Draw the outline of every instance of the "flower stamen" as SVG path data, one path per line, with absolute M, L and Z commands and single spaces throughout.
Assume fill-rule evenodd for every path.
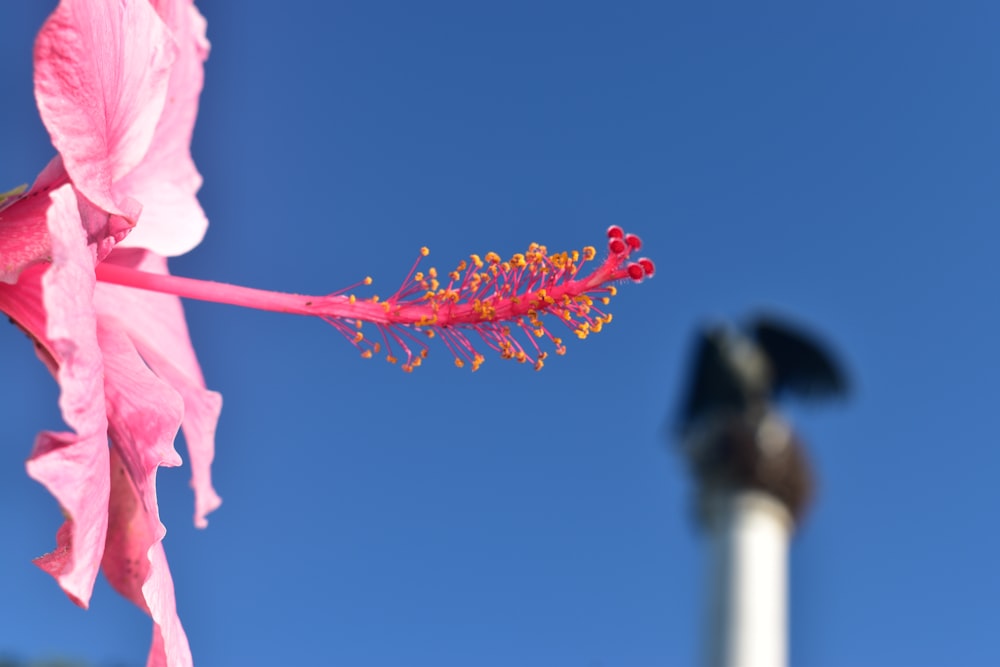
M 98 280 L 186 297 L 279 312 L 317 316 L 330 324 L 368 359 L 380 352 L 384 344 L 387 360 L 410 373 L 428 354 L 427 339 L 440 338 L 454 357 L 456 366 L 478 369 L 485 359 L 471 339 L 476 337 L 502 357 L 541 368 L 548 354 L 538 343 L 547 339 L 559 356 L 567 351 L 561 338 L 553 334 L 542 318 L 550 314 L 581 339 L 601 331 L 613 318 L 595 304 L 606 306 L 617 291 L 615 283 L 627 278 L 637 283 L 654 275 L 656 266 L 646 257 L 632 261 L 629 256 L 642 247 L 640 238 L 614 225 L 608 229 L 608 256 L 588 273 L 582 273 L 598 256 L 592 245 L 578 251 L 549 254 L 546 247 L 536 243 L 505 261 L 491 251 L 484 258 L 474 254 L 447 274 L 447 285 L 441 286 L 436 268 L 418 272 L 420 261 L 430 253 L 424 247 L 397 292 L 381 302 L 376 295 L 363 300 L 344 292 L 372 282 L 368 277 L 354 286 L 322 296 L 287 294 L 174 276 L 148 273 L 108 263 L 97 265 Z M 366 323 L 378 327 L 382 341 L 368 339 L 361 330 Z

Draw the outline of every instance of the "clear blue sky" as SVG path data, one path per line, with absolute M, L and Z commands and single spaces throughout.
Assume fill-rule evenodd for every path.
M 820 473 L 820 496 L 793 546 L 791 658 L 796 666 L 1000 665 L 1000 541 L 997 536 L 999 268 L 1000 101 L 996 2 L 675 3 L 507 2 L 202 2 L 213 46 L 193 152 L 206 181 L 200 197 L 212 223 L 203 245 L 171 265 L 178 274 L 319 294 L 374 275 L 376 292 L 392 292 L 423 244 L 442 270 L 474 251 L 510 254 L 537 240 L 556 250 L 600 243 L 611 222 L 641 234 L 660 271 L 652 282 L 620 290 L 611 327 L 550 361 L 541 373 L 491 357 L 477 374 L 456 370 L 442 347 L 412 376 L 380 360 L 366 361 L 322 322 L 191 302 L 188 319 L 209 385 L 224 395 L 214 479 L 225 502 L 204 532 L 194 529 L 187 468 L 160 472 L 160 499 L 180 611 L 199 666 L 299 664 L 350 667 L 541 667 L 693 665 L 699 653 L 704 553 L 692 516 L 690 480 L 663 427 L 676 404 L 692 333 L 705 318 L 735 318 L 769 306 L 824 333 L 850 365 L 858 391 L 851 402 L 827 409 L 791 409 Z M 61 518 L 55 503 L 22 468 L 38 430 L 60 427 L 56 387 L 19 330 L 0 326 L 0 534 L 0 649 L 26 658 L 68 654 L 101 665 L 142 665 L 151 633 L 148 620 L 100 582 L 89 613 L 76 609 L 29 559 L 51 548 Z M 0 190 L 30 181 L 53 154 L 31 98 L 31 40 L 54 2 L 22 2 L 3 7 Z

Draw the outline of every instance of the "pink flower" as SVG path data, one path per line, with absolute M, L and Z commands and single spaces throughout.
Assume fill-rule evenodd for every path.
M 208 476 L 221 397 L 206 390 L 177 298 L 97 284 L 95 268 L 99 262 L 166 273 L 164 256 L 187 251 L 201 240 L 207 223 L 194 195 L 201 181 L 188 152 L 207 49 L 203 20 L 189 0 L 149 1 L 63 0 L 39 32 L 35 53 L 35 85 L 40 114 L 59 153 L 28 192 L 2 202 L 0 211 L 0 308 L 28 333 L 59 383 L 61 412 L 73 433 L 41 433 L 27 464 L 29 474 L 50 489 L 67 517 L 57 536 L 56 550 L 36 560 L 78 605 L 88 606 L 99 567 L 118 591 L 148 613 L 155 623 L 149 665 L 190 665 L 188 642 L 176 613 L 173 586 L 161 543 L 165 531 L 158 514 L 155 490 L 156 468 L 181 463 L 172 441 L 182 425 L 189 444 L 198 526 L 219 503 Z
M 354 297 L 341 291 L 321 296 L 285 294 L 170 276 L 164 258 L 185 252 L 199 243 L 208 224 L 195 196 L 201 181 L 188 152 L 208 49 L 204 21 L 190 0 L 62 0 L 37 37 L 35 56 L 35 86 L 39 110 L 58 154 L 26 193 L 0 196 L 0 308 L 28 334 L 60 385 L 60 409 L 71 432 L 41 432 L 27 463 L 28 472 L 54 495 L 66 515 L 53 551 L 36 561 L 79 606 L 88 606 L 99 568 L 120 593 L 150 615 L 154 626 L 148 665 L 191 665 L 191 652 L 176 612 L 173 585 L 164 552 L 155 485 L 157 468 L 182 463 L 173 443 L 178 429 L 183 428 L 191 464 L 196 526 L 220 503 L 209 477 L 221 397 L 207 390 L 189 338 L 179 296 L 322 318 L 369 357 L 384 350 L 388 360 L 412 371 L 428 355 L 428 339 L 440 337 L 459 365 L 477 369 L 484 361 L 480 345 L 540 369 L 550 350 L 565 353 L 563 339 L 546 324 L 553 320 L 581 339 L 600 331 L 612 318 L 604 309 L 622 279 L 641 281 L 655 273 L 651 260 L 630 258 L 642 246 L 638 238 L 613 225 L 608 231 L 606 255 L 595 265 L 597 249 L 554 254 L 537 244 L 503 262 L 497 254 L 473 255 L 446 276 L 414 266 L 398 291 L 387 299 Z M 361 330 L 363 322 L 376 326 L 381 339 L 368 339 Z

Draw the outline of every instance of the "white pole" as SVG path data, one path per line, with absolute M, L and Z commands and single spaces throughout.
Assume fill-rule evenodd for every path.
M 788 579 L 788 553 L 793 520 L 785 504 L 766 492 L 749 489 L 739 490 L 720 488 L 705 499 L 706 521 L 710 543 L 708 644 L 706 654 L 708 667 L 784 667 L 787 663 Z

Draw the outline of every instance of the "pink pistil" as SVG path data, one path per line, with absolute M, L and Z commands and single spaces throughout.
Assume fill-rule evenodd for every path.
M 501 357 L 532 362 L 540 370 L 547 355 L 534 339 L 548 339 L 557 354 L 566 353 L 562 339 L 554 335 L 542 321 L 543 315 L 553 315 L 581 339 L 600 331 L 612 318 L 593 304 L 595 297 L 605 306 L 616 292 L 613 283 L 627 278 L 639 283 L 656 271 L 650 258 L 628 261 L 632 252 L 642 247 L 639 238 L 613 225 L 608 232 L 608 255 L 596 268 L 581 277 L 581 269 L 597 255 L 593 247 L 550 255 L 545 246 L 536 244 L 504 261 L 494 253 L 487 253 L 484 259 L 475 254 L 447 275 L 448 282 L 443 286 L 435 268 L 418 272 L 419 258 L 397 292 L 383 302 L 376 296 L 362 300 L 340 291 L 320 297 L 267 291 L 228 284 L 146 272 L 104 262 L 97 266 L 97 277 L 100 281 L 189 298 L 284 313 L 317 316 L 331 324 L 368 358 L 385 346 L 389 362 L 396 363 L 395 346 L 406 356 L 401 368 L 411 372 L 427 355 L 426 339 L 440 336 L 460 367 L 469 362 L 475 371 L 484 360 L 467 335 L 474 331 L 487 346 L 499 352 Z M 376 325 L 383 342 L 368 340 L 360 330 L 364 323 Z M 513 335 L 518 329 L 524 335 L 520 338 Z M 429 253 L 424 247 L 421 258 Z

